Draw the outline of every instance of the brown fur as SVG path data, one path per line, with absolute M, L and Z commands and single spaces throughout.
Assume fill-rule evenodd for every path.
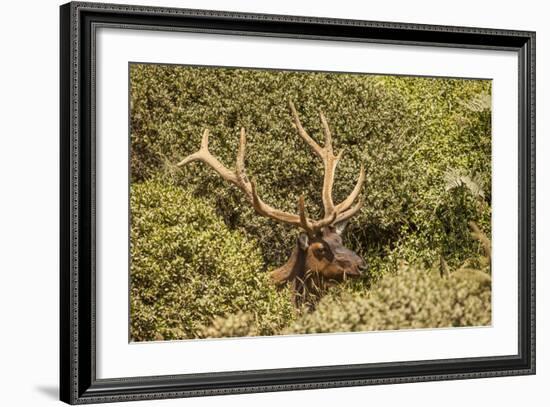
M 321 295 L 325 288 L 337 282 L 341 282 L 348 278 L 353 278 L 361 275 L 361 270 L 365 268 L 365 262 L 357 254 L 343 246 L 341 236 L 331 226 L 323 229 L 322 236 L 307 237 L 301 234 L 289 259 L 284 265 L 270 273 L 271 280 L 278 285 L 291 284 L 293 291 L 293 300 L 296 306 L 311 302 L 306 299 L 310 297 L 317 298 Z

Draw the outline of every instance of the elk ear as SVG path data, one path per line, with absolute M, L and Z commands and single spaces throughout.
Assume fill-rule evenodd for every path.
M 305 233 L 300 233 L 299 237 L 298 238 L 298 243 L 300 247 L 302 250 L 306 250 L 308 248 L 309 244 L 309 238 L 307 234 Z
M 344 232 L 347 226 L 348 222 L 349 221 L 346 220 L 342 221 L 333 225 L 334 230 L 338 235 L 342 235 Z

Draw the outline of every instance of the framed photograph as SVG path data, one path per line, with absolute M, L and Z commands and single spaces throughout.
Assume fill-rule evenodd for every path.
M 535 374 L 535 33 L 503 30 L 72 2 L 60 7 L 61 111 L 60 400 L 76 404 L 531 374 Z

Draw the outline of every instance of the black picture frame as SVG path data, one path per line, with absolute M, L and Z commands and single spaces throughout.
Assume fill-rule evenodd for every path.
M 306 389 L 531 374 L 535 374 L 535 32 L 520 31 L 288 16 L 73 2 L 60 6 L 60 296 L 60 397 L 63 402 L 75 404 Z M 131 29 L 176 30 L 198 32 L 381 43 L 515 51 L 519 57 L 519 144 L 518 193 L 519 206 L 518 245 L 519 352 L 515 355 L 420 361 L 345 365 L 161 376 L 103 379 L 96 379 L 95 306 L 95 122 L 94 36 L 96 27 L 108 25 Z

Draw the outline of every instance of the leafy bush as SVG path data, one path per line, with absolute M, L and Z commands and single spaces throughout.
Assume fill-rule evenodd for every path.
M 172 66 L 133 64 L 131 68 L 131 163 L 133 180 L 139 181 L 160 175 L 188 188 L 194 195 L 208 201 L 231 229 L 240 230 L 250 239 L 256 240 L 268 269 L 280 265 L 288 256 L 296 232 L 285 226 L 257 216 L 238 189 L 229 185 L 204 164 L 196 162 L 177 170 L 173 164 L 199 148 L 202 130 L 207 127 L 211 130 L 211 151 L 228 167 L 234 167 L 240 126 L 247 129 L 247 167 L 249 175 L 257 178 L 259 191 L 265 201 L 281 209 L 295 211 L 297 197 L 304 191 L 309 213 L 319 217 L 321 210 L 322 165 L 292 128 L 287 101 L 293 99 L 305 127 L 314 138 L 320 139 L 319 108 L 325 113 L 333 132 L 335 150 L 345 148 L 344 159 L 338 164 L 334 193 L 336 202 L 346 196 L 353 187 L 361 162 L 366 166 L 367 179 L 363 194 L 366 202 L 361 212 L 352 220 L 346 244 L 365 258 L 370 265 L 370 278 L 375 279 L 395 269 L 399 258 L 432 264 L 443 252 L 455 267 L 476 249 L 470 244 L 462 247 L 464 239 L 449 229 L 448 224 L 457 225 L 464 231 L 469 220 L 476 221 L 484 231 L 490 232 L 490 204 L 477 212 L 477 200 L 465 200 L 464 212 L 452 218 L 433 215 L 452 215 L 455 203 L 447 198 L 453 191 L 447 192 L 445 175 L 450 168 L 474 174 L 484 182 L 486 204 L 490 202 L 491 137 L 490 130 L 490 82 L 455 79 L 388 76 Z M 464 213 L 474 218 L 463 218 Z
M 203 338 L 213 338 L 236 337 L 256 336 L 260 334 L 256 327 L 256 319 L 253 314 L 240 312 L 241 313 L 234 314 L 227 317 L 218 317 L 213 320 L 210 325 L 203 327 L 200 332 L 199 336 Z M 277 334 L 274 332 L 270 334 Z
M 411 206 L 402 215 L 407 220 L 398 242 L 391 254 L 394 266 L 397 259 L 406 259 L 412 262 L 422 262 L 429 267 L 442 253 L 454 268 L 460 265 L 464 259 L 476 255 L 476 247 L 469 238 L 468 221 L 474 221 L 490 235 L 491 203 L 491 108 L 490 81 L 481 81 L 435 78 L 415 78 L 384 76 L 383 83 L 402 96 L 409 112 L 407 120 L 417 137 L 412 155 L 407 159 L 416 169 L 404 173 L 408 180 Z M 474 180 L 483 193 L 481 197 L 462 182 L 455 188 L 450 187 L 450 179 L 453 175 Z
M 188 190 L 154 181 L 134 183 L 131 188 L 131 271 L 130 278 L 131 296 L 131 336 L 134 341 L 197 338 L 202 329 L 217 317 L 224 317 L 243 312 L 249 312 L 255 317 L 250 323 L 250 328 L 263 335 L 273 334 L 293 318 L 294 311 L 288 296 L 283 292 L 278 292 L 268 283 L 266 274 L 259 271 L 263 268 L 261 255 L 255 244 L 237 231 L 231 231 L 204 200 L 192 196 Z
M 491 81 L 431 78 L 132 64 L 130 69 L 131 101 L 131 335 L 134 340 L 172 339 L 449 326 L 482 325 L 490 323 L 490 260 L 483 259 L 490 247 L 491 219 Z M 227 167 L 234 168 L 240 127 L 247 128 L 247 174 L 257 179 L 260 197 L 273 206 L 293 213 L 299 195 L 304 193 L 308 212 L 314 217 L 321 216 L 322 164 L 293 129 L 287 101 L 292 100 L 308 133 L 322 144 L 319 110 L 324 112 L 332 129 L 335 150 L 346 149 L 337 169 L 334 190 L 335 202 L 344 198 L 353 188 L 362 163 L 368 175 L 363 189 L 364 207 L 350 222 L 344 244 L 362 256 L 370 266 L 366 277 L 332 288 L 312 314 L 293 309 L 288 290 L 276 291 L 267 281 L 265 272 L 286 262 L 298 231 L 257 215 L 239 190 L 221 179 L 210 167 L 196 162 L 179 169 L 174 164 L 198 149 L 204 128 L 211 130 L 210 149 Z M 447 279 L 427 271 L 440 261 L 455 271 Z M 475 222 L 477 233 L 487 241 L 472 241 L 467 222 Z M 399 261 L 418 265 L 398 272 Z
M 311 333 L 344 332 L 449 327 L 480 326 L 491 324 L 491 299 L 490 276 L 478 270 L 463 271 L 452 273 L 449 278 L 441 277 L 437 272 L 411 267 L 404 267 L 397 274 L 385 276 L 367 293 L 351 292 L 341 287 L 322 299 L 313 313 L 305 315 L 284 331 L 284 333 Z

